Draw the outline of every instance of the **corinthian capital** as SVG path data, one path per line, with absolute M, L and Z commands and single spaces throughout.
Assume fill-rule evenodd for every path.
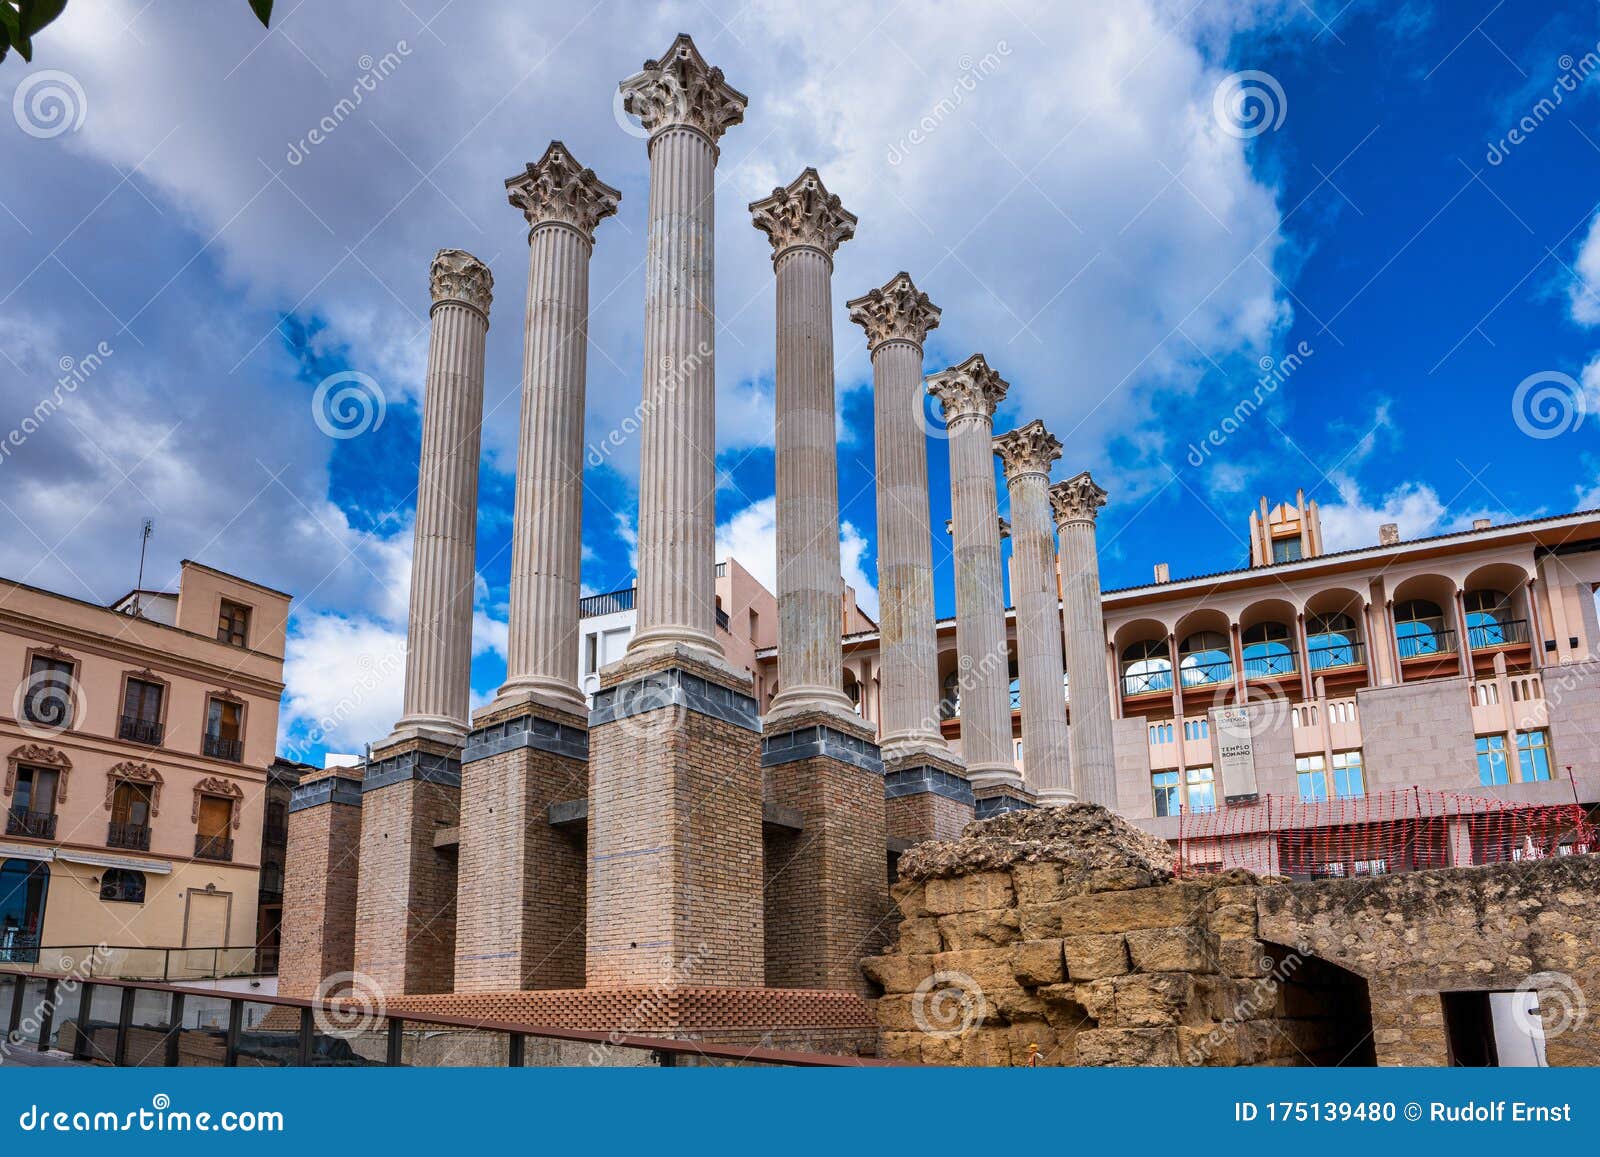
M 927 295 L 916 288 L 907 272 L 899 272 L 885 285 L 847 303 L 851 320 L 865 329 L 871 351 L 891 340 L 906 340 L 921 346 L 927 333 L 938 326 L 941 310 L 932 304 Z
M 1098 510 L 1107 504 L 1107 492 L 1096 484 L 1088 471 L 1084 471 L 1070 479 L 1057 483 L 1050 488 L 1049 495 L 1055 519 L 1058 524 L 1076 521 L 1096 522 Z
M 652 134 L 672 125 L 685 125 L 704 133 L 714 144 L 728 128 L 741 122 L 748 98 L 727 84 L 721 69 L 709 66 L 687 34 L 679 34 L 661 60 L 647 60 L 642 70 L 620 83 L 625 111 L 639 117 L 644 128 Z
M 979 352 L 958 365 L 929 377 L 926 384 L 928 394 L 938 398 L 942 406 L 946 424 L 967 416 L 992 417 L 998 405 L 1008 393 L 1009 385 L 986 361 Z
M 808 167 L 787 187 L 775 188 L 771 196 L 749 204 L 755 227 L 768 235 L 772 244 L 774 260 L 787 249 L 804 246 L 819 249 L 831 258 L 840 244 L 854 236 L 857 217 L 843 208 L 839 197 L 828 192 L 815 169 Z
M 434 305 L 448 300 L 461 302 L 475 309 L 487 318 L 492 298 L 493 277 L 488 267 L 468 252 L 456 249 L 441 249 L 437 253 L 430 267 L 430 289 Z
M 1063 447 L 1059 440 L 1047 430 L 1041 420 L 1036 419 L 1022 427 L 994 438 L 993 451 L 1000 456 L 1008 481 L 1028 473 L 1048 474 L 1053 463 L 1061 457 Z
M 594 229 L 601 220 L 616 213 L 621 193 L 598 179 L 592 170 L 579 165 L 561 141 L 552 141 L 540 161 L 526 165 L 525 172 L 505 180 L 509 202 L 524 213 L 530 227 L 552 222 L 566 224 L 578 230 L 592 243 Z

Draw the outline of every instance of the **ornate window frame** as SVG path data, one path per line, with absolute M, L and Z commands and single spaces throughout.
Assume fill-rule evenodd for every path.
M 9 797 L 14 793 L 18 766 L 23 765 L 49 768 L 57 771 L 56 803 L 66 802 L 69 776 L 72 766 L 71 760 L 64 751 L 46 744 L 34 743 L 25 743 L 12 750 L 8 756 L 4 784 L 4 794 Z
M 118 784 L 124 782 L 148 786 L 151 790 L 150 812 L 153 819 L 159 815 L 161 796 L 164 779 L 158 770 L 149 764 L 130 760 L 117 763 L 107 773 L 107 783 L 104 801 L 104 811 L 112 811 L 115 791 Z
M 204 756 L 204 745 L 208 730 L 210 707 L 213 700 L 235 704 L 240 708 L 239 739 L 242 760 L 242 749 L 248 733 L 250 710 L 250 704 L 247 698 L 223 686 L 218 689 L 210 689 L 204 692 L 204 709 L 200 723 L 201 739 L 200 753 Z
M 242 788 L 235 782 L 221 777 L 209 776 L 200 780 L 194 788 L 191 822 L 197 824 L 202 798 L 206 796 L 227 799 L 231 804 L 231 829 L 238 830 L 241 826 L 241 814 L 244 795 Z
M 161 705 L 159 717 L 156 721 L 163 733 L 163 743 L 155 746 L 165 746 L 165 731 L 172 698 L 172 682 L 147 667 L 141 670 L 124 669 L 121 675 L 118 698 L 115 707 L 117 718 L 117 733 L 120 737 L 120 723 L 127 701 L 128 684 L 131 679 L 162 686 Z
M 52 642 L 31 646 L 26 649 L 12 708 L 18 726 L 35 734 L 52 735 L 82 731 L 86 706 L 82 691 L 83 660 Z M 24 713 L 23 700 L 32 672 L 34 660 L 39 657 L 64 662 L 71 666 L 70 683 L 71 715 L 68 724 L 60 729 L 51 729 L 27 719 Z

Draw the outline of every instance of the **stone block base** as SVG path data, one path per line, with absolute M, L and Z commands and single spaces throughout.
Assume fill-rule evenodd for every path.
M 870 996 L 870 987 L 859 971 L 859 958 L 877 953 L 885 942 L 888 910 L 885 801 L 882 768 L 869 726 L 819 711 L 815 716 L 792 716 L 767 731 L 762 747 L 767 805 L 799 816 L 800 829 L 768 828 L 765 838 L 765 944 L 767 985 L 776 988 L 841 990 Z
M 585 907 L 585 827 L 581 824 L 552 825 L 551 806 L 583 798 L 588 788 L 588 720 L 539 705 L 525 705 L 512 712 L 478 718 L 463 753 L 454 990 L 460 993 L 574 987 L 584 983 Z
M 325 978 L 354 970 L 356 917 L 362 808 L 361 784 L 355 773 L 335 769 L 311 775 L 293 790 L 289 808 L 278 990 L 281 995 L 308 998 L 315 996 Z
M 951 840 L 959 838 L 966 825 L 973 820 L 975 803 L 971 786 L 958 763 L 923 756 L 908 760 L 885 763 L 885 783 L 887 835 L 892 839 L 913 843 L 935 840 Z
M 452 988 L 455 941 L 457 869 L 455 849 L 436 847 L 436 835 L 459 824 L 459 751 L 427 740 L 410 740 L 375 751 L 363 778 L 360 866 L 355 926 L 355 965 L 386 999 L 400 994 L 449 992 Z
M 981 820 L 1014 811 L 1030 809 L 1039 805 L 1038 800 L 1024 789 L 1005 785 L 974 789 L 974 818 Z
M 683 648 L 665 648 L 634 654 L 604 671 L 591 716 L 588 903 L 586 975 L 590 987 L 655 985 L 665 976 L 680 984 L 758 987 L 764 982 L 762 792 L 758 714 L 749 679 Z
M 848 1056 L 876 1056 L 878 1029 L 869 1003 L 854 994 L 786 989 L 645 985 L 625 987 L 423 996 L 391 1000 L 389 1010 L 398 1014 L 446 1015 L 497 1023 L 661 1037 Z M 627 1064 L 627 1058 L 607 1056 L 612 1050 L 604 1043 L 584 1047 L 587 1053 L 565 1058 L 568 1064 Z

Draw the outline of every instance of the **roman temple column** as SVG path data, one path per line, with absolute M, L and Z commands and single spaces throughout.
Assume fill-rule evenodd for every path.
M 624 105 L 649 131 L 650 185 L 645 264 L 645 316 L 639 524 L 638 631 L 623 659 L 604 668 L 591 715 L 586 983 L 590 989 L 660 984 L 664 973 L 696 986 L 759 987 L 764 981 L 761 723 L 750 676 L 726 664 L 715 631 L 715 488 L 713 225 L 714 172 L 721 134 L 742 120 L 746 101 L 682 34 L 664 55 L 621 83 Z
M 1106 503 L 1107 494 L 1086 471 L 1051 487 L 1049 493 L 1058 533 L 1071 720 L 1070 749 L 1075 786 L 1082 800 L 1116 809 L 1116 788 L 1112 720 L 1112 696 L 1106 661 L 1106 642 L 1096 544 L 1097 511 Z
M 506 680 L 494 701 L 476 714 L 462 764 L 455 986 L 460 993 L 579 986 L 584 978 L 585 864 L 581 833 L 552 824 L 550 807 L 587 795 L 588 718 L 586 702 L 577 685 L 583 433 L 589 305 L 588 270 L 596 225 L 616 212 L 620 194 L 578 163 L 562 143 L 554 140 L 540 159 L 504 182 L 509 201 L 528 221 L 529 264 L 520 434 L 514 517 Z
M 582 461 L 589 303 L 588 273 L 596 225 L 617 211 L 620 194 L 576 162 L 561 141 L 553 141 L 539 161 L 505 182 L 510 203 L 523 212 L 529 227 L 529 260 L 522 389 L 521 431 L 516 482 L 506 678 L 494 706 L 501 707 L 516 699 L 532 698 L 574 713 L 587 711 L 577 681 L 579 666 L 577 605 L 580 596 Z
M 950 750 L 940 731 L 936 636 L 924 419 L 923 344 L 927 333 L 939 324 L 940 311 L 903 271 L 881 287 L 847 303 L 852 320 L 865 329 L 872 358 L 875 396 L 875 451 L 880 607 L 881 702 L 880 741 L 885 762 L 890 836 L 905 839 L 955 839 L 971 815 L 972 793 L 961 763 Z
M 1001 566 L 1001 535 L 992 445 L 994 412 L 1009 386 L 980 354 L 975 354 L 961 364 L 929 378 L 926 391 L 940 400 L 948 432 L 953 516 L 951 528 L 955 556 L 960 719 L 962 754 L 975 793 L 979 818 L 1026 804 L 1021 778 L 1013 758 L 1004 585 Z
M 771 987 L 854 991 L 866 997 L 871 991 L 859 968 L 863 945 L 880 945 L 888 901 L 883 849 L 886 844 L 883 768 L 873 729 L 863 722 L 842 690 L 841 593 L 831 290 L 832 258 L 839 244 L 853 236 L 856 220 L 809 167 L 795 181 L 750 206 L 754 225 L 771 239 L 776 280 L 776 437 L 778 650 L 779 690 L 764 719 L 762 758 L 766 802 L 800 817 L 800 830 L 773 825 L 764 831 L 766 960 L 766 983 Z
M 464 250 L 439 250 L 430 268 L 431 322 L 429 360 L 425 385 L 407 638 L 404 710 L 390 739 L 420 736 L 458 745 L 466 734 L 470 699 L 471 632 L 474 595 L 478 473 L 484 382 L 484 354 L 493 279 L 488 268 Z
M 493 278 L 481 262 L 461 250 L 440 250 L 430 268 L 432 330 L 425 393 L 408 642 L 405 714 L 390 737 L 374 746 L 363 770 L 354 946 L 354 965 L 386 996 L 452 991 L 455 931 L 456 864 L 432 846 L 434 830 L 458 825 L 462 760 L 469 702 L 478 458 L 484 372 L 484 348 Z
M 1056 547 L 1052 528 L 1048 491 L 1050 466 L 1061 456 L 1062 444 L 1037 420 L 994 439 L 993 447 L 1004 465 L 1010 497 L 1013 548 L 1012 565 L 1013 599 L 1016 606 L 1022 723 L 1022 755 L 1026 781 L 1042 806 L 1074 802 L 1064 690 L 1063 638 L 1055 571 Z
M 795 181 L 750 206 L 754 225 L 771 240 L 776 281 L 775 444 L 779 690 L 768 710 L 768 718 L 821 710 L 855 718 L 852 704 L 842 689 L 839 523 L 831 288 L 834 252 L 855 233 L 856 218 L 825 187 L 815 169 L 807 168 Z
M 715 425 L 714 190 L 719 138 L 742 120 L 747 98 L 727 84 L 720 69 L 709 66 L 688 36 L 680 33 L 663 59 L 647 61 L 643 70 L 621 83 L 625 110 L 639 117 L 649 136 L 650 180 L 645 263 L 645 307 L 638 541 L 637 627 L 629 651 L 682 644 L 720 657 L 722 650 L 715 634 Z

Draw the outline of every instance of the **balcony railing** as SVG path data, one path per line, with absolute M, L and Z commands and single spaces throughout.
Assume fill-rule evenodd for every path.
M 163 741 L 164 727 L 160 722 L 122 714 L 119 718 L 118 736 L 121 740 L 158 747 Z
M 1292 651 L 1245 658 L 1242 665 L 1246 681 L 1274 678 L 1295 674 L 1297 669 L 1295 658 Z
M 1170 692 L 1172 688 L 1172 672 L 1169 668 L 1139 672 L 1125 672 L 1122 676 L 1123 697 L 1128 697 L 1161 691 Z
M 1351 640 L 1344 642 L 1325 642 L 1315 646 L 1308 646 L 1308 657 L 1310 669 L 1314 672 L 1349 667 L 1364 666 L 1366 661 L 1364 641 Z
M 57 816 L 52 812 L 37 812 L 13 806 L 8 813 L 6 830 L 8 835 L 19 836 L 48 840 L 55 837 Z
M 1523 619 L 1481 623 L 1467 628 L 1469 648 L 1474 651 L 1512 645 L 1528 643 L 1530 637 L 1528 621 Z
M 1190 662 L 1186 660 L 1179 660 L 1184 688 L 1200 687 L 1231 682 L 1233 677 L 1233 664 L 1231 659 L 1224 658 L 1201 662 Z
M 636 600 L 636 588 L 630 587 L 623 589 L 584 597 L 579 600 L 579 618 L 594 617 L 634 609 Z
M 233 839 L 225 837 L 197 834 L 195 844 L 195 858 L 229 863 L 233 858 Z
M 129 822 L 113 822 L 108 825 L 107 845 L 111 847 L 143 851 L 148 851 L 150 847 L 150 829 L 148 825 Z
M 212 757 L 237 762 L 242 761 L 242 741 L 209 733 L 204 736 L 203 745 L 203 754 Z
M 1452 654 L 1456 653 L 1456 631 L 1443 626 L 1443 620 L 1413 620 L 1397 625 L 1397 650 L 1402 660 Z

